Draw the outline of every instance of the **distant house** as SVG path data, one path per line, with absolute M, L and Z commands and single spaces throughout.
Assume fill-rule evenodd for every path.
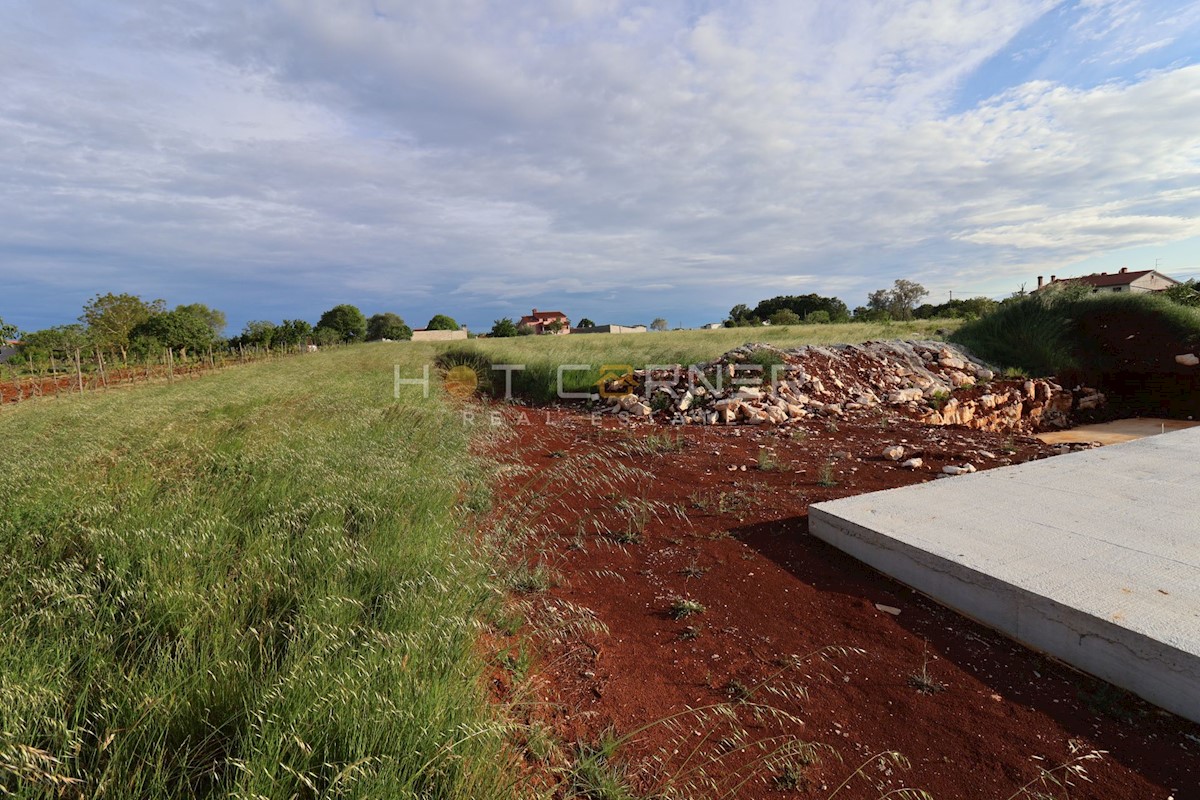
M 702 326 L 702 329 L 707 330 L 715 330 L 720 329 L 724 327 L 723 323 L 717 322 L 709 323 Z
M 531 329 L 538 334 L 549 333 L 566 334 L 572 332 L 568 317 L 560 311 L 538 311 L 535 307 L 531 314 L 522 317 L 518 323 L 518 327 L 525 326 Z
M 1124 267 L 1115 273 L 1102 272 L 1071 278 L 1060 278 L 1052 275 L 1049 282 L 1044 282 L 1042 275 L 1037 278 L 1038 285 L 1036 291 L 1040 291 L 1050 286 L 1073 284 L 1090 286 L 1093 293 L 1102 292 L 1119 292 L 1140 293 L 1161 291 L 1179 284 L 1178 281 L 1154 270 L 1130 271 Z
M 601 325 L 584 328 L 571 328 L 572 334 L 591 334 L 600 333 L 607 334 L 630 333 L 643 333 L 647 331 L 647 327 L 643 325 L 626 326 L 609 324 L 607 325 Z
M 436 330 L 418 329 L 413 331 L 412 336 L 412 341 L 443 341 L 464 340 L 469 338 L 467 329 L 453 330 Z
M 0 343 L 0 363 L 6 362 L 17 353 L 17 349 L 21 341 L 13 340 L 5 340 Z

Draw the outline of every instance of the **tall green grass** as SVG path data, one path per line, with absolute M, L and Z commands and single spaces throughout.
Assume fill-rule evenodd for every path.
M 478 616 L 494 597 L 466 525 L 462 488 L 480 483 L 479 467 L 467 453 L 471 433 L 448 403 L 407 386 L 399 403 L 392 401 L 392 362 L 401 360 L 406 375 L 419 375 L 431 348 L 402 344 L 363 347 L 227 371 L 195 381 L 34 402 L 0 411 L 4 464 L 0 479 L 0 791 L 26 797 L 300 797 L 476 798 L 510 796 L 514 778 L 505 755 L 503 733 L 482 688 L 476 645 Z
M 990 315 L 964 325 L 951 335 L 951 340 L 967 347 L 976 355 L 1001 367 L 1017 367 L 1032 374 L 1047 375 L 1076 374 L 1090 380 L 1126 373 L 1167 373 L 1175 370 L 1174 356 L 1200 345 L 1200 310 L 1185 307 L 1153 294 L 1108 293 L 1086 294 L 1050 291 L 1008 303 Z
M 571 370 L 564 372 L 564 389 L 570 392 L 581 392 L 593 387 L 605 365 L 624 365 L 641 368 L 651 365 L 686 365 L 705 362 L 747 342 L 764 342 L 787 348 L 810 344 L 858 343 L 881 339 L 920 339 L 941 338 L 939 331 L 952 331 L 962 324 L 960 320 L 916 320 L 908 322 L 863 323 L 757 327 L 619 334 L 574 334 L 563 336 L 538 336 L 497 339 L 480 339 L 453 349 L 463 354 L 474 353 L 493 364 L 521 364 L 525 370 L 511 372 L 515 395 L 537 402 L 548 402 L 556 398 L 558 368 L 563 365 L 590 365 L 591 370 Z M 504 392 L 504 373 L 493 372 L 493 390 Z

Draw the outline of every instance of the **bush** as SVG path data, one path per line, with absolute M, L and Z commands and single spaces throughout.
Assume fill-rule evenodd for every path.
M 439 330 L 456 331 L 460 329 L 459 324 L 449 316 L 441 314 L 437 314 L 431 318 L 425 330 Z
M 399 315 L 391 312 L 386 312 L 374 315 L 368 320 L 366 337 L 368 341 L 376 341 L 387 339 L 395 341 L 402 340 L 408 340 L 412 338 L 412 330 Z
M 508 338 L 518 336 L 518 328 L 514 321 L 510 318 L 506 318 L 495 320 L 491 333 L 491 336 L 495 338 Z

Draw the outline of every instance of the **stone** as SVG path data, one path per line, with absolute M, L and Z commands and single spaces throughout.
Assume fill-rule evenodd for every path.
M 892 445 L 885 447 L 882 451 L 882 456 L 886 459 L 893 461 L 899 461 L 904 455 L 905 451 L 903 447 L 898 445 Z
M 735 399 L 740 400 L 760 400 L 763 396 L 763 392 L 759 389 L 752 387 L 739 387 L 734 396 Z
M 920 458 L 910 458 L 902 463 L 901 467 L 914 470 L 923 466 L 923 460 Z
M 1200 357 L 1193 353 L 1188 353 L 1175 356 L 1175 361 L 1182 366 L 1195 366 L 1200 365 Z
M 652 409 L 650 405 L 641 402 L 637 402 L 627 410 L 634 416 L 650 416 L 652 413 Z
M 909 388 L 893 392 L 888 395 L 888 403 L 894 405 L 912 402 L 919 402 L 924 396 L 921 388 Z
M 897 616 L 901 613 L 901 609 L 893 606 L 877 603 L 876 602 L 875 608 L 882 612 L 893 616 Z
M 679 410 L 685 412 L 690 409 L 694 398 L 690 391 L 686 391 L 680 400 L 678 406 Z
M 948 376 L 952 385 L 956 388 L 960 388 L 974 383 L 973 379 L 964 373 L 956 370 L 949 373 Z
M 938 362 L 943 368 L 954 370 L 962 370 L 966 367 L 966 363 L 960 359 L 952 357 L 943 357 Z

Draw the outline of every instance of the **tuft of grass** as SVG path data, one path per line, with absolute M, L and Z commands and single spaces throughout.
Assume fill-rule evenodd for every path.
M 671 603 L 668 610 L 668 614 L 675 620 L 680 620 L 696 614 L 701 614 L 706 611 L 706 607 L 698 601 L 683 597 L 677 597 L 672 599 Z
M 779 471 L 782 467 L 777 455 L 773 450 L 764 447 L 760 447 L 757 454 L 757 468 L 761 471 Z
M 539 561 L 535 564 L 521 562 L 509 574 L 509 585 L 512 590 L 520 594 L 537 594 L 545 592 L 552 588 L 555 582 L 553 571 L 544 561 Z
M 928 666 L 929 662 L 927 649 L 923 653 L 922 665 L 920 669 L 911 674 L 908 679 L 908 684 L 922 694 L 931 695 L 936 695 L 946 690 L 947 686 L 933 677 L 929 671 Z
M 823 463 L 818 472 L 818 484 L 824 487 L 829 487 L 836 486 L 838 482 L 834 476 L 834 463 L 831 459 Z
M 630 781 L 625 769 L 616 761 L 615 756 L 624 741 L 610 728 L 602 734 L 599 740 L 593 743 L 581 743 L 576 746 L 575 762 L 570 774 L 570 790 L 581 800 L 640 800 L 630 785 Z

